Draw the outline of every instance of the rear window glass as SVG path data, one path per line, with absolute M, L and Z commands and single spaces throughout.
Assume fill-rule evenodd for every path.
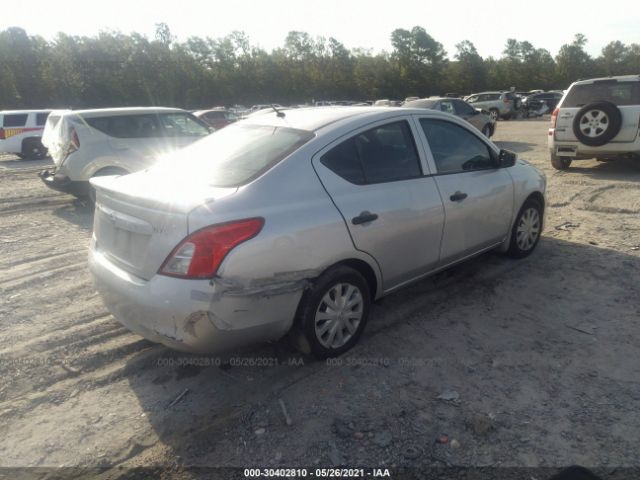
M 158 115 L 166 136 L 173 137 L 196 137 L 208 135 L 210 132 L 208 128 L 200 121 L 191 115 L 179 113 L 171 113 Z
M 39 126 L 44 126 L 46 122 L 49 115 L 49 112 L 44 112 L 42 113 L 38 113 L 36 116 L 36 125 Z
M 209 185 L 220 187 L 234 187 L 246 184 L 264 173 L 310 140 L 315 136 L 312 132 L 285 127 L 233 124 L 210 135 L 168 156 L 153 171 L 160 174 L 176 175 L 178 171 L 189 177 L 206 178 Z
M 4 116 L 3 127 L 23 127 L 26 125 L 28 114 L 8 114 Z
M 630 82 L 606 81 L 592 84 L 576 85 L 569 91 L 563 103 L 562 107 L 568 107 L 570 108 L 581 107 L 593 102 L 602 100 L 611 102 L 619 106 L 636 105 L 640 105 L 640 82 Z
M 90 126 L 110 136 L 117 138 L 147 138 L 170 137 L 201 137 L 209 134 L 208 128 L 199 121 L 187 114 L 180 113 L 170 114 L 149 114 L 123 115 L 87 118 L 82 119 Z

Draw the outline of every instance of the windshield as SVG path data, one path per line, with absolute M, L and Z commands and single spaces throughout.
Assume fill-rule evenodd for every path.
M 222 129 L 195 143 L 167 156 L 153 170 L 158 172 L 175 174 L 177 169 L 187 175 L 206 179 L 209 185 L 220 187 L 235 187 L 248 183 L 281 161 L 315 136 L 312 132 L 283 127 L 235 124 Z

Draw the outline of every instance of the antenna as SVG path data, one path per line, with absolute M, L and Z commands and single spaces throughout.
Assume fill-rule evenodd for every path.
M 271 104 L 271 108 L 275 111 L 278 117 L 283 118 L 285 117 L 285 113 L 281 111 L 276 108 L 275 104 Z

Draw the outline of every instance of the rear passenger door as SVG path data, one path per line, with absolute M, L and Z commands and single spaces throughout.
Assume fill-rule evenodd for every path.
M 120 115 L 89 118 L 85 120 L 90 126 L 107 134 L 110 148 L 119 160 L 122 167 L 131 172 L 139 170 L 151 165 L 163 154 L 167 152 L 167 146 L 158 123 L 157 114 L 144 114 Z
M 430 151 L 428 158 L 435 173 L 434 177 L 443 201 L 446 216 L 441 251 L 441 265 L 447 264 L 478 252 L 501 242 L 508 233 L 513 212 L 514 196 L 514 188 L 511 176 L 506 168 L 497 168 L 497 154 L 481 136 L 468 128 L 448 120 L 424 117 L 419 119 L 423 134 Z
M 442 203 L 433 178 L 424 174 L 423 169 L 427 168 L 423 151 L 416 146 L 414 128 L 409 118 L 375 124 L 334 142 L 313 157 L 313 165 L 322 183 L 343 217 L 356 249 L 366 252 L 374 258 L 380 267 L 383 279 L 383 290 L 389 290 L 434 268 L 438 263 L 444 216 Z

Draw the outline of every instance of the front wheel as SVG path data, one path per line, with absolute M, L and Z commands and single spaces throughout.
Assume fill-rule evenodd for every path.
M 489 111 L 489 115 L 492 120 L 494 122 L 498 120 L 499 116 L 499 111 L 496 109 L 490 109 Z
M 543 209 L 540 203 L 536 200 L 532 199 L 528 199 L 521 208 L 516 219 L 512 229 L 509 248 L 507 252 L 508 255 L 515 258 L 522 258 L 528 256 L 536 247 L 541 235 L 543 222 Z
M 321 359 L 338 356 L 353 347 L 357 342 L 365 327 L 368 318 L 371 299 L 368 285 L 365 279 L 358 271 L 346 266 L 338 266 L 328 270 L 319 277 L 311 289 L 304 294 L 297 312 L 296 324 L 307 341 L 313 356 Z

